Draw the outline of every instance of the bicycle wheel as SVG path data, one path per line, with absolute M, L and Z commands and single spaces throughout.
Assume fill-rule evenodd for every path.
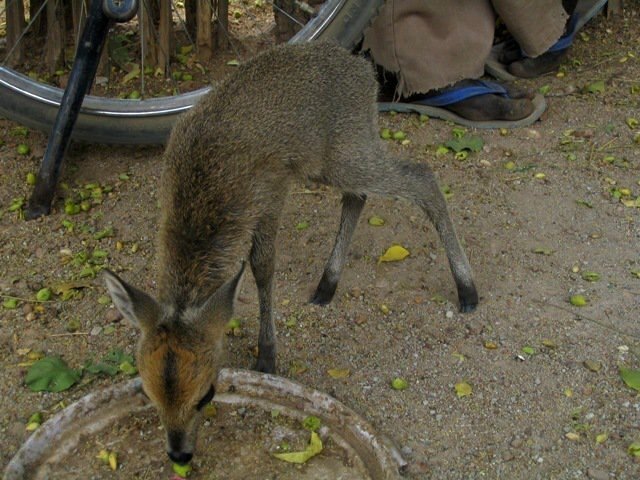
M 195 104 L 212 87 L 204 87 L 190 92 L 163 97 L 137 100 L 101 97 L 93 95 L 86 96 L 72 135 L 72 139 L 94 143 L 138 144 L 159 144 L 165 141 L 177 116 Z M 35 129 L 49 132 L 55 119 L 63 93 L 62 89 L 42 83 L 12 69 L 5 65 L 0 65 L 0 115 Z M 323 3 L 317 12 L 289 41 L 293 43 L 320 40 L 336 41 L 345 48 L 352 49 L 359 42 L 366 27 L 384 0 L 330 0 Z

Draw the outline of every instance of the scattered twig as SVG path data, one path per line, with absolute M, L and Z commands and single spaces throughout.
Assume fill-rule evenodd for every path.
M 56 301 L 54 300 L 39 300 L 34 298 L 30 299 L 19 297 L 12 295 L 6 295 L 0 294 L 0 298 L 14 299 L 20 301 L 30 303 L 53 303 Z
M 46 336 L 49 338 L 56 337 L 79 336 L 89 335 L 89 332 L 69 332 L 67 333 L 52 334 Z
M 610 140 L 601 146 L 600 145 L 597 149 L 598 152 L 602 152 L 603 151 L 613 143 L 617 140 L 615 138 Z M 610 148 L 615 148 L 613 147 L 612 147 Z
M 294 195 L 311 195 L 320 194 L 324 193 L 324 192 L 316 190 L 302 190 L 300 191 L 292 191 L 291 194 Z
M 617 328 L 612 325 L 590 317 L 566 307 L 548 302 L 544 302 L 539 300 L 533 300 L 534 303 L 545 306 L 550 306 L 557 309 L 570 313 L 583 320 L 585 320 L 617 333 L 621 335 L 633 338 L 640 341 L 640 335 L 635 335 L 631 333 L 626 332 Z

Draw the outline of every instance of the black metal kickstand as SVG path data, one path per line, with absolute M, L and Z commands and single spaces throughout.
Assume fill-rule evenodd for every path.
M 49 214 L 63 159 L 84 98 L 93 82 L 110 25 L 114 22 L 122 22 L 130 20 L 136 14 L 138 7 L 138 0 L 92 0 L 77 49 L 68 84 L 64 93 L 38 174 L 35 186 L 26 211 L 26 219 L 32 219 Z

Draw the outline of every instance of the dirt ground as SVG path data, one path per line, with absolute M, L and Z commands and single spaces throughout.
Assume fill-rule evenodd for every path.
M 521 83 L 547 91 L 548 110 L 541 121 L 529 128 L 509 131 L 466 131 L 483 139 L 483 148 L 457 160 L 452 152 L 437 154 L 438 147 L 453 138 L 453 125 L 434 119 L 422 123 L 416 115 L 381 115 L 380 127 L 404 131 L 409 142 L 390 141 L 390 147 L 419 162 L 429 162 L 448 191 L 451 214 L 474 270 L 482 302 L 474 313 L 459 314 L 454 286 L 442 245 L 434 230 L 415 206 L 389 199 L 369 198 L 333 304 L 323 308 L 308 304 L 330 250 L 339 217 L 339 193 L 300 184 L 292 191 L 280 226 L 275 295 L 279 341 L 279 373 L 336 397 L 394 439 L 411 465 L 410 478 L 469 479 L 483 478 L 640 479 L 640 461 L 627 451 L 632 442 L 640 442 L 640 397 L 620 378 L 619 367 L 640 368 L 640 249 L 640 126 L 640 22 L 636 1 L 623 19 L 614 22 L 598 17 L 584 29 L 560 73 Z M 0 308 L 0 466 L 2 470 L 29 434 L 24 426 L 36 410 L 48 418 L 61 407 L 96 389 L 124 380 L 126 375 L 96 377 L 86 373 L 79 384 L 62 393 L 33 393 L 24 385 L 25 365 L 36 352 L 60 356 L 74 369 L 91 359 L 100 359 L 116 347 L 132 354 L 137 332 L 115 314 L 100 279 L 91 277 L 102 262 L 145 290 L 154 291 L 157 190 L 161 148 L 73 145 L 51 216 L 27 223 L 9 208 L 15 198 L 29 197 L 28 172 L 36 172 L 48 138 L 37 132 L 22 133 L 12 122 L 0 119 L 0 294 L 19 298 L 16 309 Z M 228 337 L 229 366 L 251 368 L 257 336 L 257 296 L 251 278 L 245 282 L 236 313 L 242 324 L 237 336 Z M 379 263 L 377 258 L 395 242 L 410 250 L 410 256 L 401 262 Z M 85 213 L 65 215 L 65 199 L 79 199 L 83 192 L 93 193 Z M 47 286 L 55 291 L 51 301 L 34 302 L 36 292 Z M 407 390 L 394 390 L 389 383 L 398 376 L 409 382 Z M 123 478 L 101 466 L 94 478 Z M 472 393 L 459 398 L 454 387 L 465 381 Z M 584 307 L 573 306 L 568 300 L 579 293 L 588 300 Z M 73 285 L 76 294 L 65 300 L 55 292 Z M 349 369 L 347 378 L 332 378 L 329 369 Z M 366 220 L 375 215 L 384 219 L 384 226 L 371 226 Z M 19 143 L 30 145 L 30 155 L 17 154 Z M 193 478 L 217 478 L 197 469 Z

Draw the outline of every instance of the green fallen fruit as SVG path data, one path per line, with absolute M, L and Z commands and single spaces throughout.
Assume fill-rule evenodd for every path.
M 28 423 L 30 423 L 34 422 L 40 424 L 43 422 L 43 417 L 41 412 L 36 412 L 30 416 L 28 420 Z
M 408 382 L 404 379 L 399 377 L 392 379 L 391 385 L 393 389 L 398 390 L 403 390 L 408 388 Z
M 36 295 L 36 299 L 40 302 L 44 302 L 50 300 L 51 296 L 51 290 L 48 288 L 43 288 L 38 291 Z
M 32 186 L 35 185 L 36 181 L 36 176 L 34 173 L 30 172 L 26 174 L 26 182 L 27 184 Z
M 318 431 L 321 425 L 321 419 L 315 416 L 308 416 L 303 420 L 302 424 L 305 429 L 312 431 Z
M 570 297 L 570 303 L 575 306 L 580 307 L 585 306 L 587 303 L 587 299 L 582 295 L 577 294 L 579 295 L 574 295 Z
M 192 471 L 192 468 L 190 464 L 183 464 L 173 463 L 172 466 L 173 472 L 177 475 L 182 478 L 186 478 L 189 477 Z
M 66 203 L 64 207 L 64 210 L 67 215 L 73 215 L 78 214 L 81 210 L 81 209 L 80 205 L 73 203 Z
M 242 327 L 241 326 L 241 322 L 239 318 L 233 318 L 229 320 L 226 327 L 231 330 Z
M 629 445 L 629 446 L 627 450 L 630 455 L 634 457 L 640 457 L 640 442 L 634 442 Z
M 390 130 L 387 128 L 383 128 L 380 133 L 380 137 L 383 139 L 391 139 L 392 135 Z
M 105 449 L 100 450 L 100 451 L 96 457 L 96 458 L 105 463 L 108 463 L 109 456 L 109 452 Z
M 30 147 L 26 144 L 19 144 L 17 147 L 17 153 L 21 155 L 28 155 L 30 152 Z
M 2 304 L 5 309 L 16 309 L 18 305 L 18 299 L 9 297 L 4 300 L 3 304 Z
M 402 140 L 406 139 L 406 134 L 402 131 L 397 131 L 393 133 L 393 139 L 398 140 Z
M 30 422 L 26 425 L 25 429 L 26 431 L 31 432 L 32 432 L 39 428 L 41 424 L 37 422 Z
M 596 272 L 590 272 L 586 271 L 582 273 L 582 277 L 585 281 L 594 282 L 598 281 L 600 279 L 600 275 Z

